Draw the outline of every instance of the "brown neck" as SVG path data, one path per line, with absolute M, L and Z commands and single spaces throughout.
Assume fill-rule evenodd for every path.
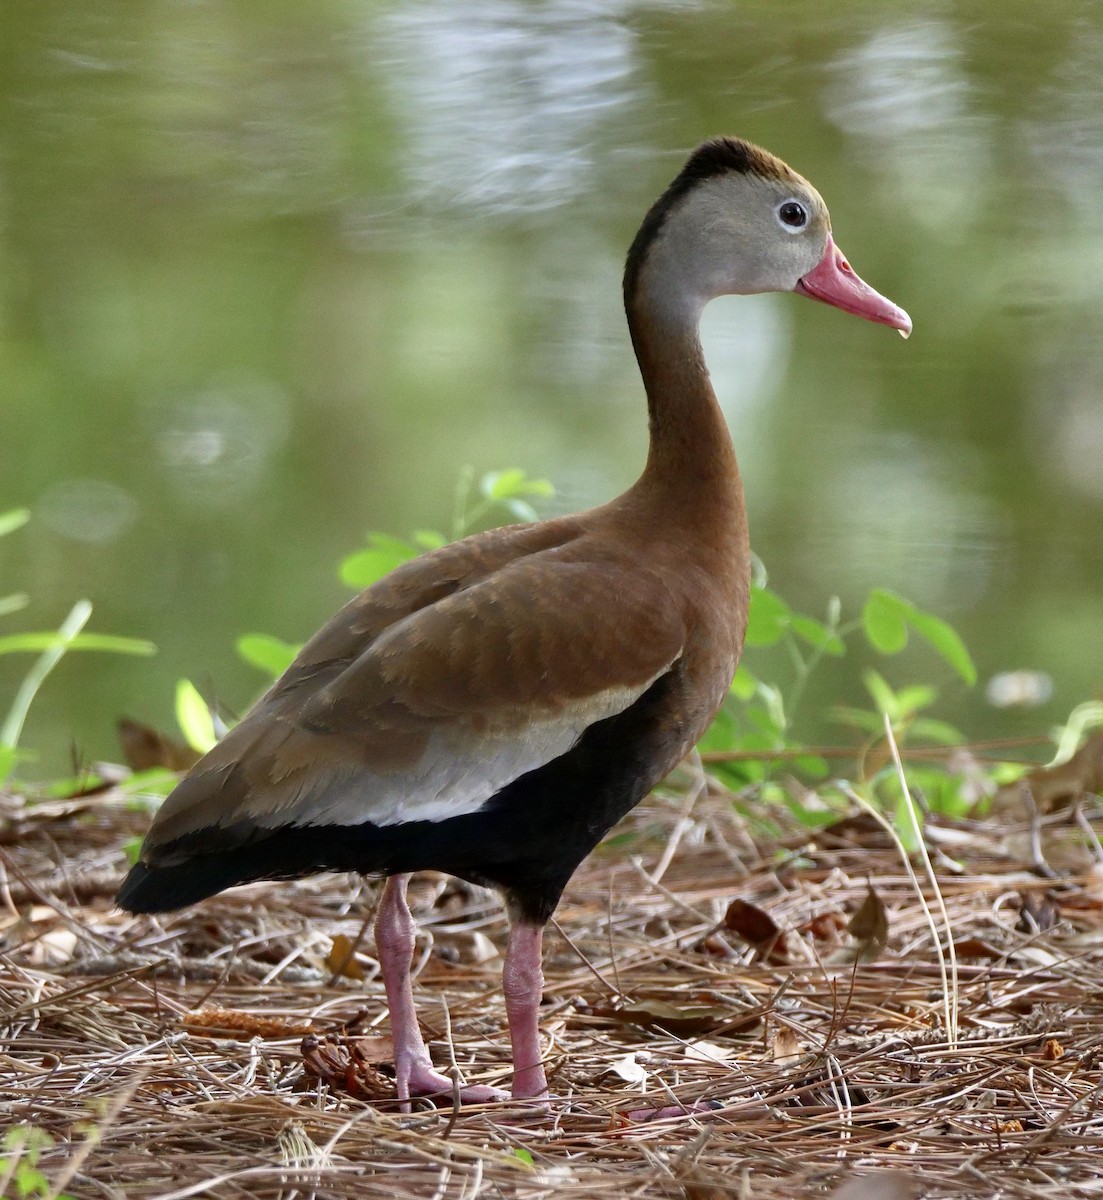
M 698 335 L 698 313 L 693 306 L 666 306 L 656 301 L 646 285 L 646 270 L 626 296 L 626 310 L 634 348 L 647 394 L 651 443 L 645 468 L 634 490 L 661 502 L 667 523 L 681 515 L 694 526 L 695 536 L 702 537 L 714 528 L 724 542 L 746 543 L 746 521 L 741 480 L 729 432 L 711 384 Z

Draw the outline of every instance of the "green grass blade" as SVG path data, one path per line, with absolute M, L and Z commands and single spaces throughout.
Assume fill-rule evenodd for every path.
M 0 728 L 0 745 L 13 749 L 17 746 L 30 706 L 37 692 L 49 674 L 61 659 L 69 645 L 78 635 L 91 616 L 92 606 L 88 600 L 80 600 L 75 605 L 58 630 L 52 645 L 44 649 L 19 686 L 8 714 Z
M 145 640 L 113 635 L 90 633 L 81 633 L 71 638 L 65 638 L 60 630 L 56 632 L 29 633 L 0 637 L 0 654 L 22 652 L 39 652 L 48 651 L 59 646 L 64 650 L 101 651 L 137 655 L 152 655 L 157 651 L 154 643 Z

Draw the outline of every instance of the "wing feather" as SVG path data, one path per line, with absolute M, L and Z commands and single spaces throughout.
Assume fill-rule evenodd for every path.
M 590 725 L 625 710 L 679 659 L 686 633 L 679 606 L 659 577 L 635 563 L 590 560 L 558 547 L 510 562 L 487 577 L 448 591 L 335 654 L 317 654 L 339 641 L 339 632 L 323 630 L 263 700 L 189 775 L 162 807 L 146 845 L 151 850 L 210 826 L 253 830 L 295 825 L 396 824 L 475 812 L 511 781 L 569 751 Z

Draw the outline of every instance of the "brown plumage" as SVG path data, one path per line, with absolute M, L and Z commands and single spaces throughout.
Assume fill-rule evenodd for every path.
M 399 1097 L 450 1090 L 450 1082 L 433 1070 L 417 1025 L 409 978 L 414 932 L 405 897 L 407 873 L 430 867 L 501 889 L 510 908 L 512 931 L 503 980 L 513 1048 L 513 1096 L 533 1099 L 547 1094 L 537 1031 L 541 932 L 573 870 L 612 825 L 669 772 L 707 728 L 730 684 L 743 640 L 749 591 L 749 549 L 742 489 L 734 452 L 704 365 L 696 328 L 702 307 L 716 294 L 795 290 L 908 332 L 907 315 L 863 284 L 835 248 L 825 206 L 811 185 L 769 153 L 737 139 L 719 139 L 701 146 L 647 216 L 628 256 L 624 304 L 648 399 L 652 443 L 639 481 L 617 500 L 583 514 L 476 535 L 408 563 L 352 601 L 323 628 L 245 719 L 186 776 L 159 812 L 118 902 L 134 912 L 162 911 L 195 901 L 236 883 L 324 870 L 350 870 L 388 875 L 377 921 L 377 938 L 394 1033 Z M 495 1090 L 465 1088 L 467 1100 L 493 1099 Z

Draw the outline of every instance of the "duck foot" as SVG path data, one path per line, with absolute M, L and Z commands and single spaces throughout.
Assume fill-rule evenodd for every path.
M 411 1098 L 432 1098 L 450 1102 L 456 1094 L 453 1080 L 433 1068 L 429 1062 L 416 1061 L 408 1064 L 405 1079 L 399 1081 L 399 1099 L 406 1103 Z M 499 1102 L 510 1099 L 509 1092 L 487 1085 L 471 1085 L 461 1084 L 458 1091 L 460 1105 L 469 1105 Z

